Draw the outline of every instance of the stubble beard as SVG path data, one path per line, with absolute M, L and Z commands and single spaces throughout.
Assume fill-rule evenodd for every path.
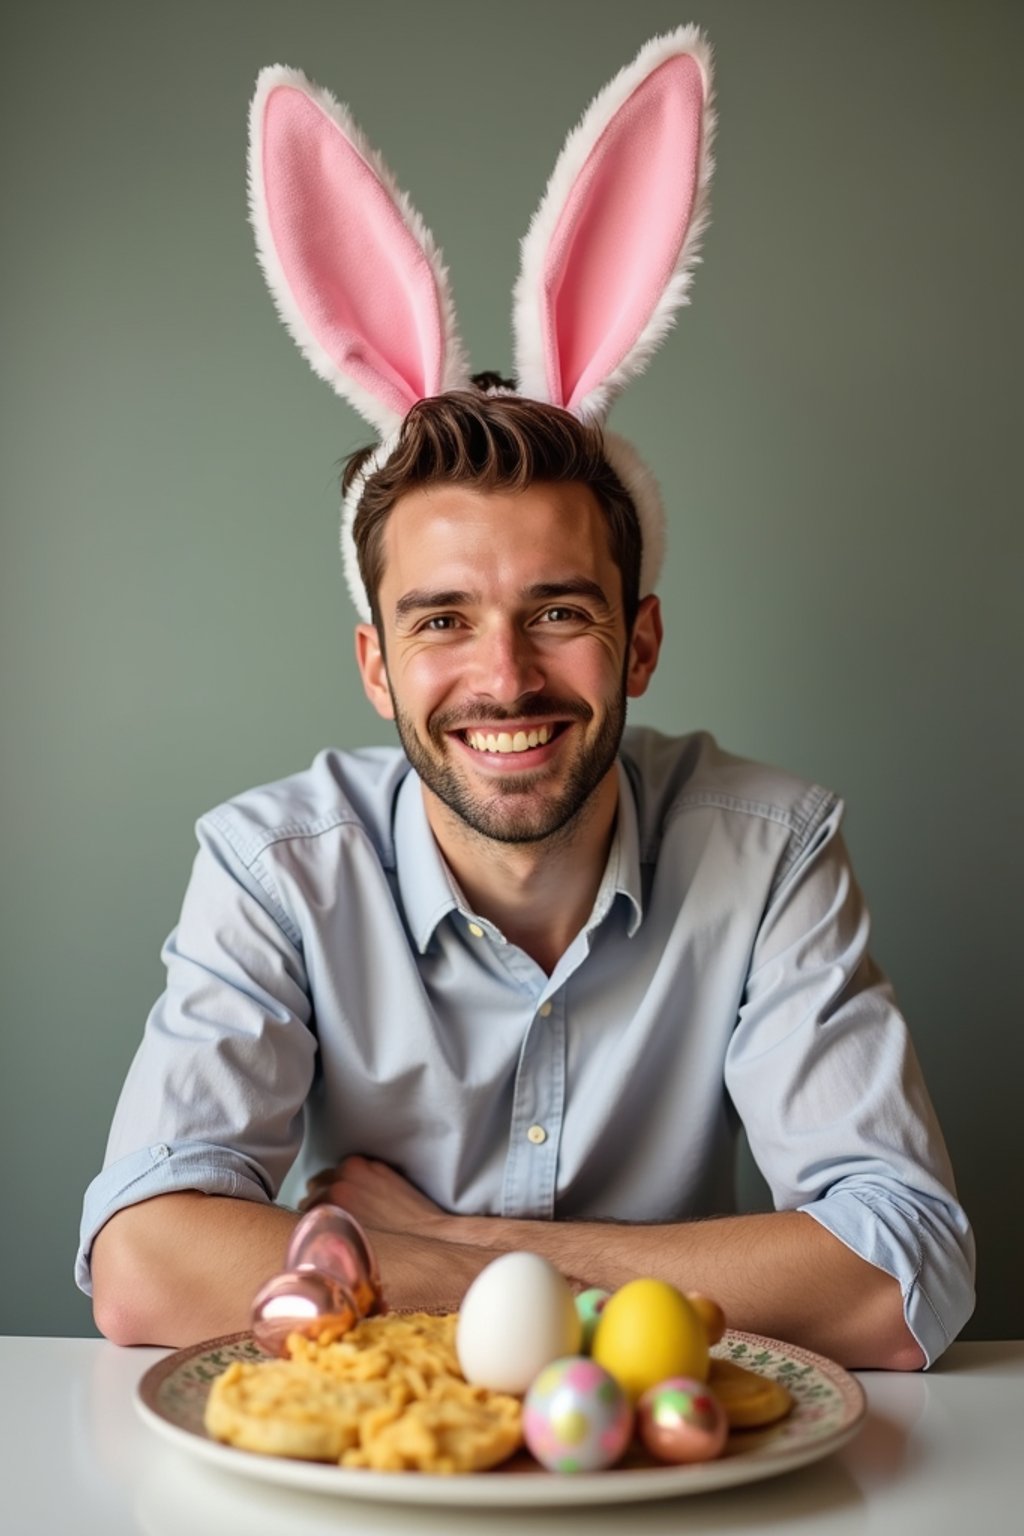
M 561 792 L 553 799 L 524 804 L 543 783 L 545 770 L 495 778 L 489 794 L 476 791 L 465 781 L 449 754 L 447 732 L 455 721 L 451 713 L 435 715 L 427 724 L 433 751 L 419 739 L 412 721 L 392 694 L 395 724 L 408 760 L 426 787 L 469 829 L 486 839 L 507 844 L 534 843 L 566 834 L 582 815 L 589 800 L 616 760 L 626 721 L 626 694 L 624 684 L 613 698 L 606 702 L 603 719 L 595 738 L 576 755 Z M 593 717 L 593 710 L 577 701 L 570 704 L 552 699 L 534 699 L 526 712 L 506 715 L 493 710 L 468 723 L 464 713 L 457 717 L 462 724 L 498 725 L 509 719 L 565 717 L 587 724 Z

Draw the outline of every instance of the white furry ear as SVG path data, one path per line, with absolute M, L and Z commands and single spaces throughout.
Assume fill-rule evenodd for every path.
M 296 70 L 273 65 L 261 71 L 251 105 L 248 174 L 250 212 L 260 263 L 279 314 L 314 370 L 383 434 L 391 433 L 418 399 L 469 385 L 468 364 L 459 338 L 446 270 L 434 238 L 343 105 Z
M 397 428 L 394 433 L 383 438 L 370 455 L 343 498 L 340 537 L 343 571 L 352 601 L 362 622 L 373 622 L 369 600 L 359 568 L 357 549 L 353 534 L 354 523 L 362 493 L 368 479 L 385 465 L 398 444 L 400 434 Z
M 642 598 L 654 591 L 660 576 L 666 550 L 666 519 L 659 485 L 653 473 L 629 441 L 605 428 L 602 432 L 605 456 L 633 502 L 641 528 L 642 546 L 639 593 Z
M 518 385 L 522 395 L 562 406 L 584 419 L 601 422 L 623 386 L 644 369 L 686 298 L 707 218 L 713 130 L 711 48 L 697 27 L 688 26 L 649 41 L 634 60 L 599 93 L 565 143 L 521 250 L 521 267 L 515 289 L 513 320 Z

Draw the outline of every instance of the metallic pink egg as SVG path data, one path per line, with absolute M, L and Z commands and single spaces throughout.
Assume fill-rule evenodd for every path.
M 294 1332 L 315 1338 L 327 1327 L 342 1333 L 354 1326 L 360 1316 L 351 1292 L 345 1284 L 333 1276 L 308 1268 L 303 1270 L 290 1270 L 272 1277 L 257 1293 L 252 1305 L 252 1330 L 256 1343 L 269 1354 L 284 1355 L 287 1336 Z
M 638 1436 L 649 1452 L 660 1461 L 678 1464 L 700 1462 L 716 1458 L 724 1449 L 728 1435 L 728 1422 L 722 1405 L 704 1382 L 686 1377 L 674 1377 L 656 1384 L 641 1396 L 636 1408 L 636 1428 Z
M 285 1259 L 285 1269 L 293 1271 L 314 1269 L 341 1282 L 354 1297 L 359 1316 L 369 1316 L 384 1309 L 377 1259 L 364 1230 L 354 1217 L 340 1207 L 326 1203 L 314 1206 L 300 1220 L 293 1231 Z

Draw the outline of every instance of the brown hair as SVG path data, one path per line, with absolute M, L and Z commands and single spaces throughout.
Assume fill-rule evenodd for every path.
M 453 391 L 417 402 L 403 422 L 396 447 L 382 467 L 367 477 L 352 526 L 359 567 L 376 626 L 381 630 L 377 596 L 383 571 L 383 535 L 387 517 L 399 497 L 412 488 L 440 482 L 468 485 L 485 490 L 522 490 L 536 482 L 582 482 L 593 491 L 607 522 L 610 552 L 621 574 L 627 631 L 631 632 L 638 606 L 642 537 L 634 503 L 605 457 L 602 433 L 560 408 L 508 394 L 485 395 L 488 386 L 512 387 L 493 373 L 475 375 L 476 390 Z M 344 494 L 374 449 L 364 447 L 348 457 L 341 482 Z

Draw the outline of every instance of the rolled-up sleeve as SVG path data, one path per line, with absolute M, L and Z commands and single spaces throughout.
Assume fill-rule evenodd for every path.
M 75 1273 L 80 1288 L 91 1294 L 90 1250 L 97 1231 L 120 1209 L 161 1194 L 187 1189 L 266 1202 L 274 1198 L 302 1143 L 304 1105 L 313 1080 L 316 1046 L 300 937 L 259 858 L 240 855 L 226 822 L 211 814 L 197 825 L 199 847 L 178 925 L 161 951 L 167 974 L 166 989 L 154 1007 L 119 1099 L 101 1171 L 86 1190 Z
M 775 1208 L 804 1210 L 859 1255 L 899 1281 L 907 1324 L 931 1365 L 962 1328 L 974 1306 L 974 1241 L 968 1221 L 957 1199 L 949 1157 L 906 1026 L 887 981 L 868 955 L 869 917 L 840 834 L 841 805 L 832 802 L 777 885 L 760 928 L 737 1025 L 726 1058 L 726 1085 L 745 1126 L 753 1155 L 770 1188 Z

